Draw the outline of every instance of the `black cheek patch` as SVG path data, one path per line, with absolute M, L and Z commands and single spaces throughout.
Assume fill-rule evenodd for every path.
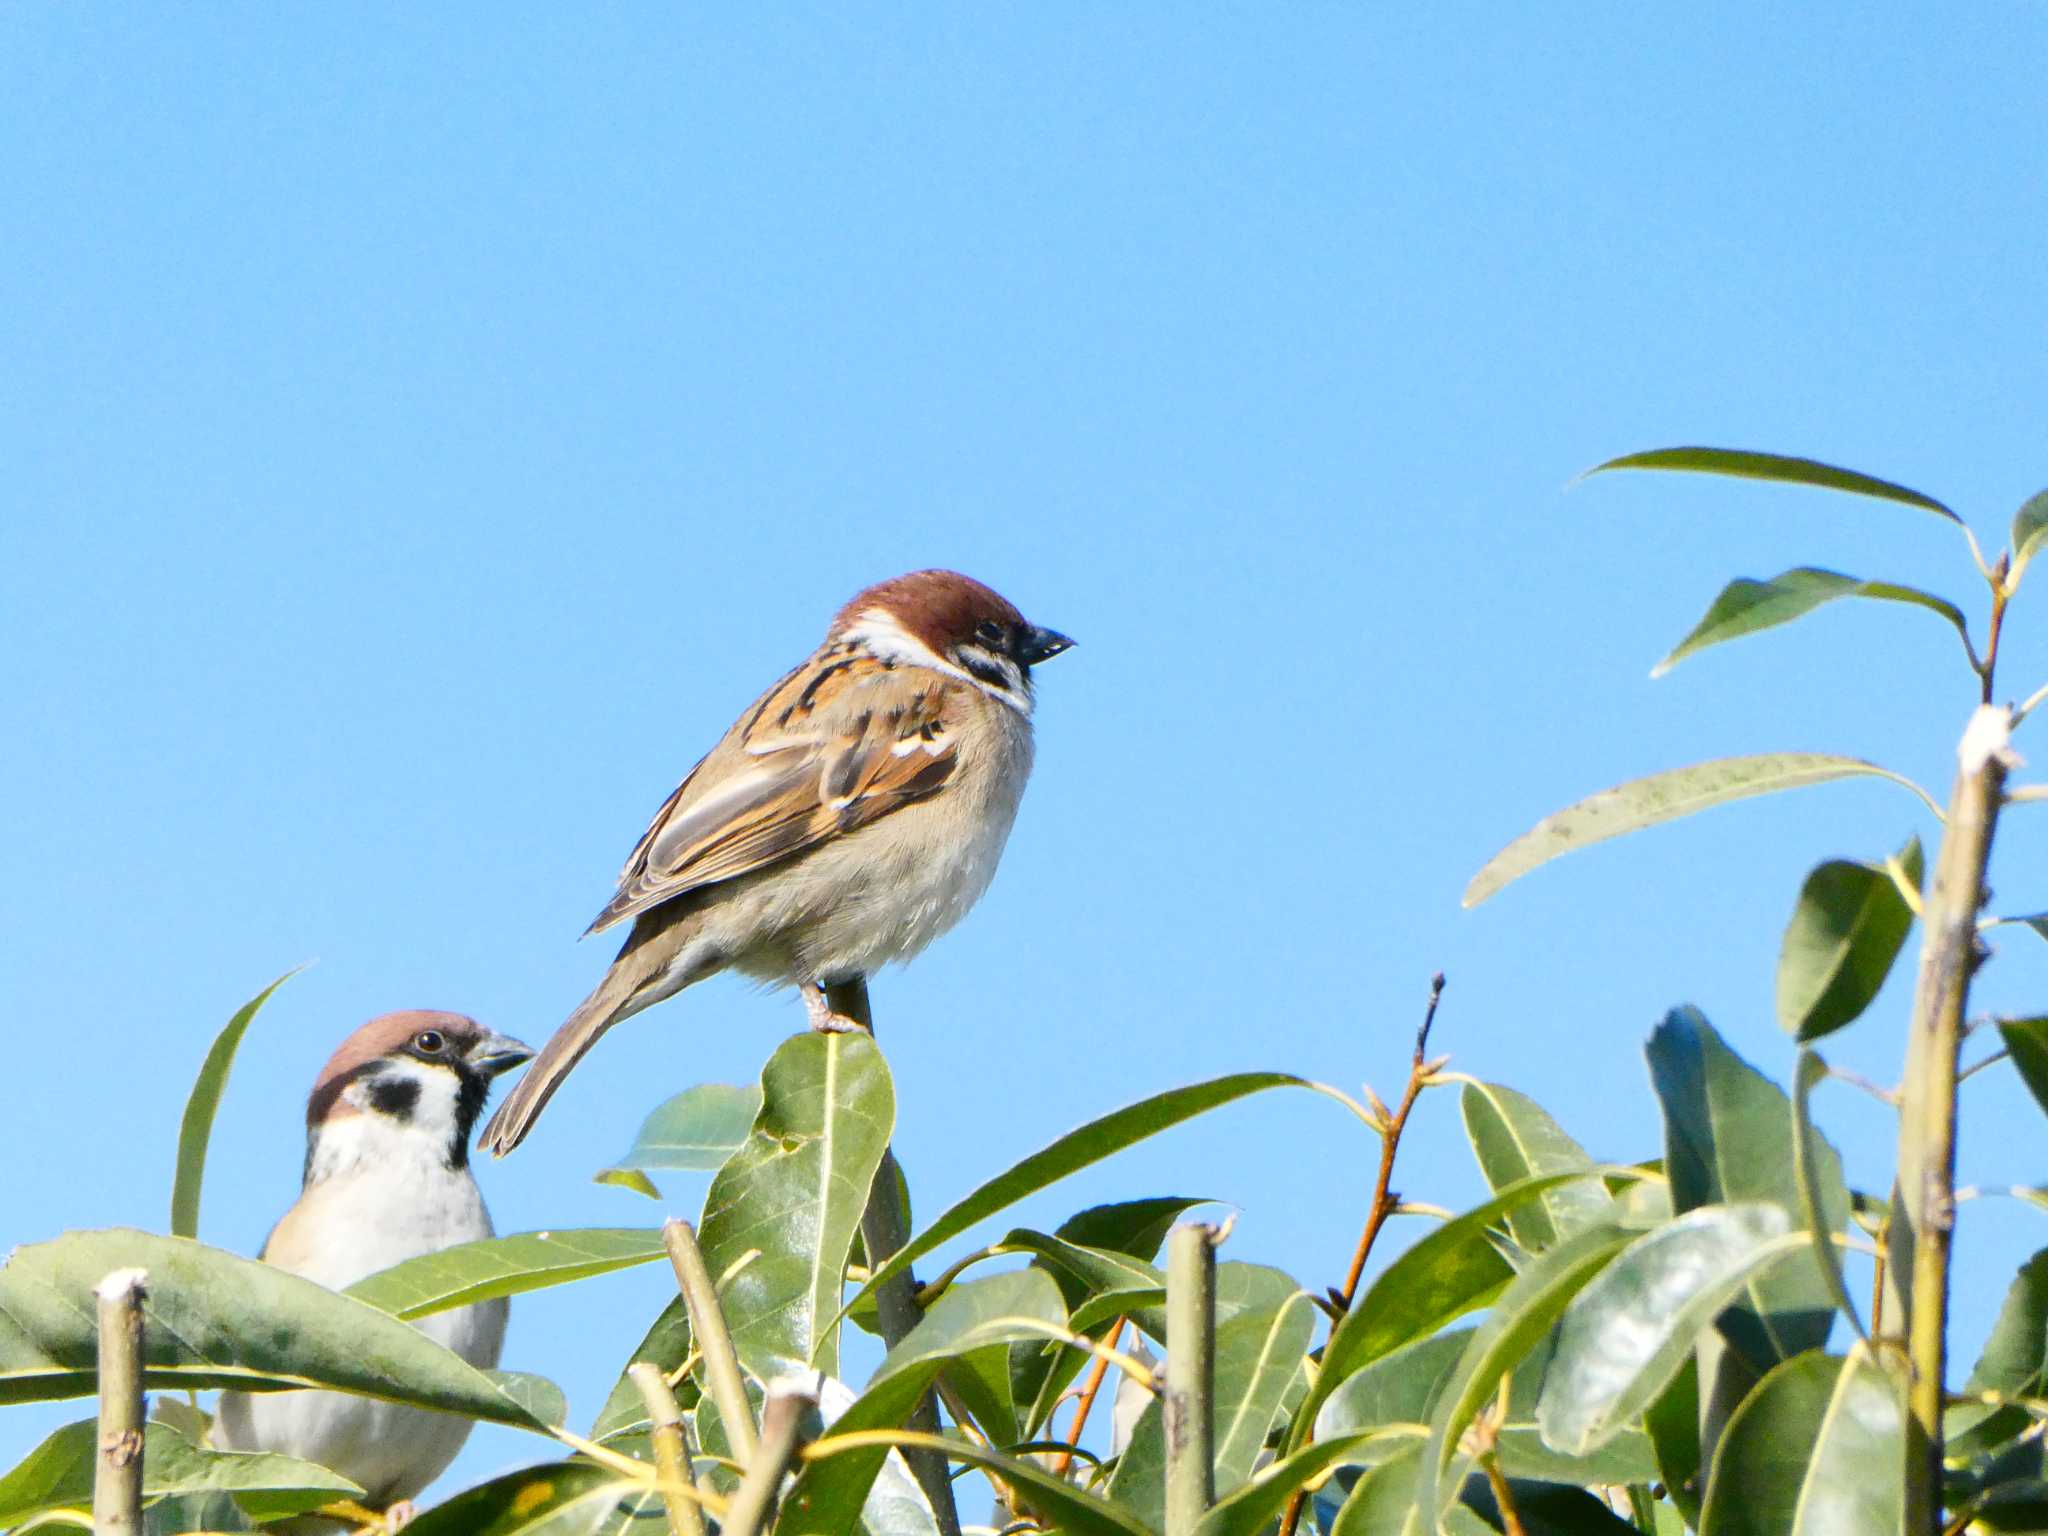
M 420 1082 L 409 1077 L 378 1077 L 367 1084 L 367 1095 L 370 1107 L 376 1112 L 401 1121 L 410 1120 L 419 1103 L 421 1088 Z

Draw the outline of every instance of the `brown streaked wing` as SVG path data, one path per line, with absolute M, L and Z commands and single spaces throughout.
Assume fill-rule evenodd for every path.
M 647 832 L 615 895 L 591 926 L 592 933 L 689 891 L 752 872 L 873 822 L 942 788 L 957 760 L 943 720 L 944 685 L 902 686 L 907 681 L 863 655 L 849 661 L 828 661 L 800 683 L 787 679 L 758 704 L 749 723 L 756 727 L 744 764 L 723 781 L 704 785 L 685 805 L 679 789 Z M 847 713 L 859 693 L 878 683 L 898 697 L 892 705 L 882 696 L 824 737 L 803 732 L 804 723 Z

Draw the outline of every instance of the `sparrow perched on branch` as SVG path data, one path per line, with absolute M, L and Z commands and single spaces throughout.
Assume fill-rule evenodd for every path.
M 631 931 L 604 979 L 557 1031 L 484 1131 L 483 1143 L 500 1156 L 519 1144 L 563 1078 L 610 1026 L 723 969 L 802 989 L 814 1027 L 845 1027 L 824 1002 L 823 987 L 866 977 L 885 962 L 908 958 L 961 919 L 988 887 L 1011 828 L 1032 762 L 1033 667 L 1070 647 L 1068 637 L 1031 624 L 997 592 L 956 572 L 927 569 L 862 590 L 836 615 L 821 646 L 753 703 L 663 805 L 625 864 L 617 891 L 587 932 L 633 919 Z
M 495 1077 L 532 1057 L 531 1048 L 454 1013 L 411 1011 L 376 1017 L 350 1035 L 321 1070 L 309 1099 L 302 1195 L 270 1233 L 260 1257 L 285 1270 L 337 1290 L 408 1258 L 494 1234 L 468 1161 L 468 1144 Z M 347 1393 L 304 1390 L 269 1393 L 223 1393 L 213 1438 L 222 1449 L 285 1452 L 340 1472 L 366 1489 L 364 1503 L 380 1509 L 415 1497 L 452 1461 L 470 1431 L 468 1419 Z M 508 1316 L 503 1298 L 427 1316 L 415 1326 L 483 1370 L 497 1365 Z M 340 1525 L 313 1517 L 277 1528 L 294 1534 L 338 1530 Z

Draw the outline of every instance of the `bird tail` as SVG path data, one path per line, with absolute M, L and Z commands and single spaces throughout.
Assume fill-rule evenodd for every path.
M 523 1073 L 483 1131 L 478 1144 L 496 1156 L 503 1157 L 522 1142 L 563 1079 L 611 1026 L 680 989 L 681 984 L 661 986 L 665 959 L 673 959 L 673 950 L 665 945 L 641 943 L 636 932 L 595 989 L 571 1013 Z

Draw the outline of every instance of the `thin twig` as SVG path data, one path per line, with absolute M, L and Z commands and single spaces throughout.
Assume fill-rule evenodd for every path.
M 1896 1089 L 1888 1089 L 1851 1070 L 1830 1064 L 1826 1069 L 1828 1076 L 1855 1088 L 1896 1110 L 1900 1101 L 1900 1092 Z
M 884 1150 L 859 1226 L 869 1266 L 879 1268 L 910 1241 L 908 1214 L 898 1196 L 902 1177 L 892 1146 Z M 892 1349 L 914 1328 L 924 1315 L 917 1299 L 918 1283 L 907 1267 L 875 1288 L 877 1319 L 885 1343 Z M 920 1449 L 905 1452 L 905 1458 L 934 1513 L 940 1536 L 960 1536 L 956 1501 L 944 1458 Z M 825 988 L 827 1009 L 875 1033 L 872 1010 L 865 981 L 858 978 Z M 936 1397 L 927 1391 L 905 1422 L 911 1430 L 936 1434 L 940 1427 Z
M 1055 1476 L 1065 1476 L 1069 1469 L 1094 1403 L 1108 1371 L 1109 1359 L 1107 1355 L 1097 1355 L 1093 1361 L 1079 1397 L 1075 1414 L 1066 1443 L 1067 1448 L 1057 1456 L 1050 1468 Z M 1118 1317 L 1105 1337 L 1105 1343 L 1114 1349 L 1118 1344 L 1126 1319 Z
M 142 1300 L 146 1275 L 142 1269 L 120 1269 L 107 1274 L 96 1288 L 98 1333 L 98 1420 L 93 1501 L 93 1530 L 112 1536 L 138 1536 L 142 1529 L 141 1502 L 143 1481 L 144 1409 L 142 1354 L 143 1332 Z
M 681 1410 L 659 1365 L 637 1361 L 628 1367 L 628 1375 L 640 1394 L 652 1424 L 651 1439 L 657 1470 L 662 1482 L 693 1489 L 695 1485 Z M 706 1529 L 701 1510 L 695 1499 L 664 1491 L 670 1536 L 705 1536 Z
M 1330 1300 L 1337 1306 L 1332 1321 L 1351 1309 L 1374 1245 L 1386 1221 L 1403 1204 L 1400 1195 L 1392 1190 L 1391 1182 L 1401 1138 L 1411 1112 L 1424 1087 L 1438 1078 L 1442 1064 L 1427 1058 L 1428 1039 L 1446 982 L 1443 972 L 1433 975 L 1426 1009 L 1415 1039 L 1408 1081 L 1398 1108 L 1390 1112 L 1375 1099 L 1374 1106 L 1383 1119 L 1380 1159 L 1371 1205 L 1343 1287 L 1331 1289 Z M 1297 1489 L 1289 1500 L 1280 1527 L 1280 1536 L 1294 1536 L 1308 1498 L 1306 1489 Z
M 721 1536 L 757 1536 L 766 1528 L 783 1479 L 798 1452 L 804 1415 L 816 1406 L 816 1398 L 805 1391 L 779 1388 L 770 1391 L 765 1404 L 758 1453 L 754 1456 L 721 1524 Z
M 727 1439 L 741 1462 L 751 1465 L 759 1440 L 736 1351 L 692 1225 L 680 1219 L 670 1219 L 663 1227 L 663 1238 L 689 1314 L 695 1346 L 703 1352 L 708 1386 Z
M 1483 1464 L 1503 1525 L 1503 1536 L 1527 1536 L 1526 1530 L 1519 1516 L 1509 1483 L 1500 1467 L 1497 1455 L 1491 1453 L 1483 1458 Z
M 1382 1226 L 1401 1201 L 1389 1188 L 1402 1131 L 1428 1077 L 1427 1042 L 1446 982 L 1441 971 L 1433 976 L 1425 1015 L 1416 1036 L 1409 1079 L 1398 1108 L 1388 1116 L 1372 1203 L 1340 1297 L 1347 1311 L 1355 1297 L 1371 1251 Z
M 2002 1060 L 2008 1059 L 2010 1055 L 2009 1050 L 2001 1048 L 1961 1071 L 1958 1077 L 1958 1082 L 1965 1081 L 1980 1071 Z

